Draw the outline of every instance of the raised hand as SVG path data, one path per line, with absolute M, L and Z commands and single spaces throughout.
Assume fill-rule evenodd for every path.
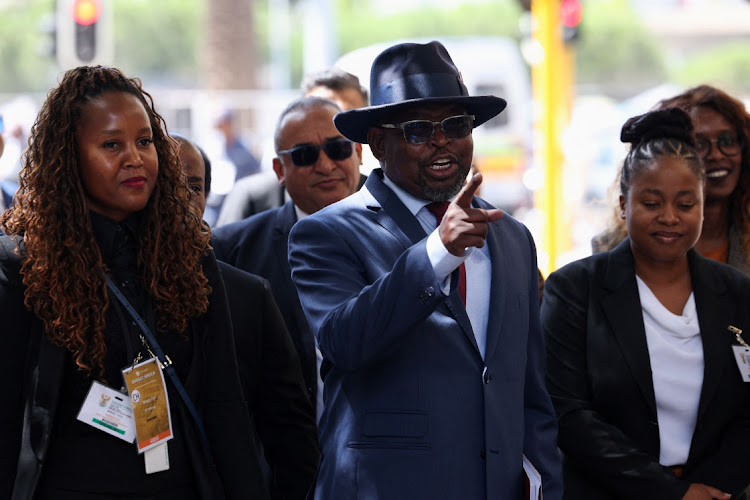
M 453 202 L 451 202 L 444 216 L 439 228 L 439 235 L 446 249 L 453 255 L 462 256 L 468 246 L 480 248 L 484 246 L 488 230 L 488 223 L 498 220 L 505 214 L 499 209 L 493 209 L 489 210 L 471 207 L 472 199 L 477 189 L 482 183 L 482 173 L 477 173 L 466 183 Z

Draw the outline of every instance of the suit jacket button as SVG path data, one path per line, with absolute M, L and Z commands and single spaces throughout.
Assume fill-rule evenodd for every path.
M 435 293 L 433 287 L 427 287 L 427 288 L 423 290 L 418 299 L 420 303 L 426 303 L 429 299 L 430 297 L 434 296 Z
M 484 384 L 489 384 L 489 383 L 491 379 L 489 372 L 488 373 L 488 368 L 485 366 L 483 370 L 483 371 L 482 377 Z

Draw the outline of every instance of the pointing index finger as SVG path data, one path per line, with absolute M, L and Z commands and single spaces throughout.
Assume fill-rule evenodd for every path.
M 471 206 L 472 199 L 476 191 L 482 182 L 482 173 L 476 173 L 464 186 L 459 193 L 454 201 L 455 204 L 463 208 L 470 208 Z

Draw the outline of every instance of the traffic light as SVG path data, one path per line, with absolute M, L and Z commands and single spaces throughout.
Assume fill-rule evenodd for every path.
M 560 18 L 562 26 L 562 37 L 564 42 L 569 43 L 578 39 L 579 35 L 579 26 L 581 22 L 583 14 L 583 7 L 580 0 L 562 0 L 560 4 Z
M 112 8 L 112 0 L 57 0 L 57 57 L 59 65 L 64 69 L 82 65 L 111 64 L 113 55 Z

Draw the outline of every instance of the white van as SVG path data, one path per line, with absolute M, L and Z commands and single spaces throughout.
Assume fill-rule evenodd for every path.
M 523 59 L 516 41 L 506 37 L 439 37 L 439 41 L 444 45 L 461 73 L 470 95 L 494 95 L 504 98 L 508 103 L 506 110 L 474 131 L 474 164 L 483 173 L 485 180 L 481 188 L 481 196 L 494 205 L 511 213 L 520 208 L 529 208 L 532 204 L 532 193 L 523 184 L 523 175 L 531 161 L 532 128 L 530 71 Z M 426 43 L 436 38 L 414 38 L 381 43 L 357 49 L 344 55 L 336 62 L 336 66 L 357 76 L 365 87 L 369 87 L 371 65 L 375 57 L 388 47 L 403 42 Z

